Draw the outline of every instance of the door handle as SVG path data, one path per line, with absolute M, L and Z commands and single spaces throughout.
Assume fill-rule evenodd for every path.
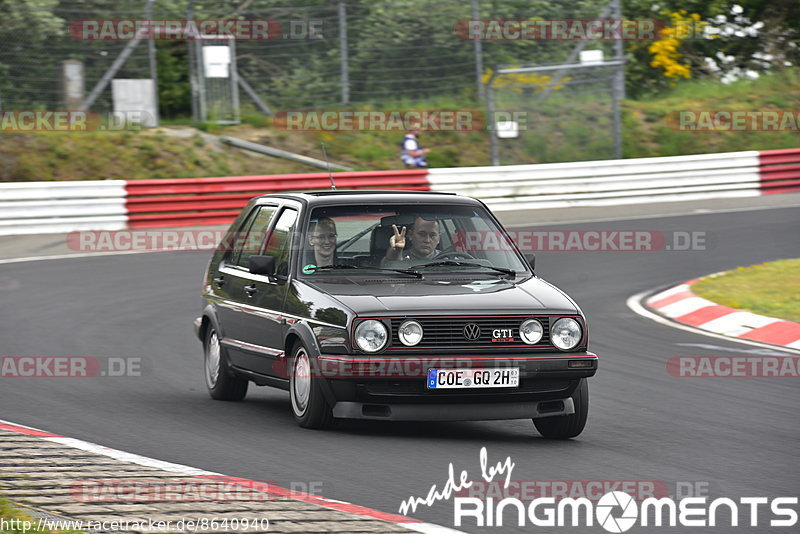
M 246 286 L 245 285 L 244 290 L 248 297 L 252 297 L 256 292 L 257 288 L 255 284 L 251 284 L 251 285 Z
M 218 287 L 222 287 L 224 285 L 225 281 L 223 276 L 221 276 L 213 279 L 214 284 Z

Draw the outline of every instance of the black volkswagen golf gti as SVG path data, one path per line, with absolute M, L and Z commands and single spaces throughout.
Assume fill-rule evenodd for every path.
M 588 379 L 597 371 L 597 356 L 587 350 L 588 332 L 585 317 L 571 297 L 533 273 L 533 256 L 524 257 L 486 206 L 475 199 L 443 193 L 369 191 L 324 191 L 265 195 L 251 200 L 235 221 L 211 258 L 204 281 L 202 315 L 195 320 L 196 333 L 203 343 L 206 383 L 213 399 L 243 400 L 250 382 L 288 390 L 295 419 L 304 428 L 325 428 L 339 418 L 385 420 L 478 420 L 530 418 L 543 437 L 561 439 L 577 436 L 584 428 L 588 411 Z

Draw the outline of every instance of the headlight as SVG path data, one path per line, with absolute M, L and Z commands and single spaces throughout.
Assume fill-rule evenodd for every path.
M 398 336 L 400 341 L 407 346 L 413 346 L 418 344 L 422 340 L 423 334 L 423 329 L 419 322 L 412 320 L 407 320 L 401 324 L 398 330 Z
M 522 322 L 519 330 L 521 339 L 527 344 L 531 344 L 532 345 L 538 343 L 541 339 L 544 333 L 542 325 L 537 319 L 529 319 Z
M 356 343 L 360 349 L 366 352 L 376 352 L 380 350 L 386 345 L 388 337 L 387 330 L 383 323 L 377 320 L 367 320 L 362 322 L 356 327 L 355 334 Z
M 578 345 L 582 337 L 582 331 L 579 323 L 575 320 L 571 318 L 559 318 L 552 326 L 550 334 L 553 345 L 562 350 L 569 350 Z

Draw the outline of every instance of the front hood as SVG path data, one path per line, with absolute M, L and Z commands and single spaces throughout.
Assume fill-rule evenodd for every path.
M 309 284 L 335 298 L 359 315 L 432 314 L 525 314 L 576 314 L 577 310 L 570 299 L 557 289 L 540 279 L 533 277 L 515 282 L 499 278 L 472 280 L 423 279 L 393 280 L 346 278 L 332 277 L 326 280 L 317 279 Z

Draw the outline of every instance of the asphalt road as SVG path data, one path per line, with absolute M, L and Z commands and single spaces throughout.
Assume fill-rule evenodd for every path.
M 98 358 L 141 358 L 141 376 L 77 378 L 0 378 L 0 418 L 147 456 L 232 475 L 314 490 L 326 496 L 394 513 L 405 498 L 426 495 L 431 485 L 444 485 L 449 464 L 480 479 L 479 450 L 486 446 L 490 463 L 510 457 L 515 465 L 512 476 L 514 480 L 641 480 L 662 482 L 673 493 L 677 485 L 698 487 L 713 497 L 800 496 L 800 420 L 798 379 L 718 378 L 674 378 L 665 371 L 665 362 L 672 356 L 747 355 L 762 349 L 667 327 L 634 314 L 624 303 L 633 294 L 734 267 L 800 255 L 800 207 L 728 212 L 596 223 L 558 224 L 557 229 L 626 229 L 705 233 L 707 250 L 643 252 L 555 252 L 538 254 L 536 273 L 566 290 L 585 309 L 591 330 L 590 348 L 600 356 L 600 371 L 590 380 L 591 402 L 588 426 L 579 438 L 565 443 L 541 440 L 530 421 L 411 424 L 345 422 L 329 432 L 302 430 L 293 421 L 286 392 L 252 387 L 245 403 L 219 403 L 208 398 L 203 380 L 201 348 L 190 323 L 200 310 L 199 286 L 208 253 L 164 253 L 80 258 L 0 265 L 0 356 L 92 356 Z M 474 527 L 468 523 L 460 529 L 471 532 L 605 532 L 600 528 Z M 414 517 L 453 527 L 453 504 L 450 499 L 419 510 Z M 787 532 L 763 526 L 694 530 L 726 532 Z M 639 526 L 630 532 L 649 531 Z

